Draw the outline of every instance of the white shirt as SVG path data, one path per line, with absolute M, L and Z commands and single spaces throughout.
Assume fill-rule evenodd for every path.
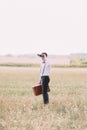
M 41 63 L 40 74 L 40 76 L 49 76 L 50 70 L 50 64 L 46 59 L 46 61 Z

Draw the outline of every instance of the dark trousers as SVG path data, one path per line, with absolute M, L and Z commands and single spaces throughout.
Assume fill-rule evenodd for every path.
M 47 92 L 48 85 L 49 81 L 50 81 L 49 76 L 42 76 L 41 78 L 42 90 L 43 96 L 43 100 L 44 104 L 50 103 L 49 102 L 49 96 Z

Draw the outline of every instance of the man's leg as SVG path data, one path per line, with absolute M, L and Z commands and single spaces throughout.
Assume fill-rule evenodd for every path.
M 47 76 L 43 76 L 42 79 L 42 87 L 43 99 L 44 104 L 48 104 L 49 102 L 49 96 L 47 92 L 48 86 L 49 81 Z

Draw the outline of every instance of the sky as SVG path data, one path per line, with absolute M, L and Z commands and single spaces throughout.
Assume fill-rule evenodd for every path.
M 61 54 L 82 53 L 87 53 L 87 0 L 0 0 L 0 55 L 7 54 L 34 54 L 43 52 L 47 52 L 49 54 Z

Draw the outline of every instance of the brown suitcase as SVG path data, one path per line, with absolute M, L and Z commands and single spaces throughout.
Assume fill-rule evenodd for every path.
M 33 91 L 35 96 L 37 96 L 41 94 L 42 94 L 42 89 L 41 84 L 39 84 L 37 85 L 32 87 Z M 47 92 L 50 92 L 50 89 L 48 85 L 48 89 Z

